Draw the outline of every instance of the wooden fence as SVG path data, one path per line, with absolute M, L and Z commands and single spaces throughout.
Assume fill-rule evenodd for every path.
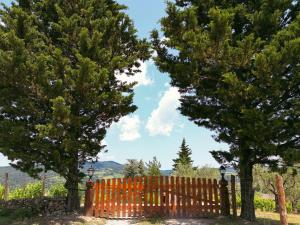
M 95 217 L 112 218 L 121 218 L 144 217 L 156 216 L 169 217 L 209 217 L 218 216 L 221 212 L 220 186 L 217 180 L 196 178 L 174 177 L 149 177 L 124 178 L 101 180 L 91 184 L 86 194 L 85 209 L 86 213 Z

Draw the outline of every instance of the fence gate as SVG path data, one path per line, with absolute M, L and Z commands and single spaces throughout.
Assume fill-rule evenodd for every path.
M 115 179 L 97 180 L 90 190 L 91 198 L 85 202 L 89 202 L 90 214 L 96 217 L 111 218 L 121 218 L 144 217 L 158 216 L 167 217 L 210 217 L 219 215 L 220 211 L 220 189 L 217 180 L 208 179 L 177 177 L 150 177 L 122 178 Z

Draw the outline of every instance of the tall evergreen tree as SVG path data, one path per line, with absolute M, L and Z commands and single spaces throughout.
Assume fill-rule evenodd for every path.
M 268 164 L 275 167 L 293 163 L 299 153 L 300 138 L 300 94 L 299 90 L 300 82 L 299 70 L 300 52 L 300 28 L 299 1 L 289 0 L 236 1 L 176 0 L 168 3 L 166 17 L 162 18 L 161 22 L 164 38 L 160 40 L 157 30 L 152 33 L 154 47 L 157 51 L 156 63 L 160 70 L 170 74 L 172 85 L 178 87 L 181 94 L 181 113 L 200 126 L 213 130 L 217 141 L 228 143 L 230 147 L 230 151 L 212 151 L 213 156 L 221 163 L 230 163 L 237 167 L 240 175 L 242 204 L 241 209 L 241 217 L 250 220 L 255 220 L 253 180 L 253 165 L 258 164 Z
M 178 165 L 178 164 L 187 165 L 192 167 L 193 160 L 191 158 L 192 151 L 186 143 L 185 137 L 184 139 L 183 137 L 182 143 L 180 147 L 180 149 L 178 153 L 178 158 L 177 158 L 173 160 L 174 162 L 173 167 L 173 171 L 175 171 Z
M 112 122 L 117 122 L 121 117 L 133 112 L 137 108 L 133 104 L 133 84 L 122 82 L 117 78 L 117 74 L 125 73 L 129 76 L 137 72 L 141 61 L 146 60 L 149 56 L 147 41 L 137 39 L 136 31 L 131 20 L 124 12 L 125 7 L 112 0 L 18 0 L 9 7 L 4 6 L 0 11 L 0 79 L 0 151 L 10 159 L 14 167 L 35 176 L 41 171 L 42 167 L 46 170 L 53 170 L 65 178 L 68 191 L 68 211 L 79 209 L 78 184 L 84 175 L 79 169 L 86 161 L 96 156 L 104 147 L 100 144 Z

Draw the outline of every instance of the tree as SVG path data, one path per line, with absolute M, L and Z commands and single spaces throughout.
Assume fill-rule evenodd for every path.
M 184 177 L 198 177 L 197 174 L 197 170 L 194 168 L 193 168 L 191 164 L 184 164 L 180 162 L 176 165 L 175 170 L 174 168 L 172 172 L 172 176 L 174 176 L 179 177 L 177 176 Z
M 177 158 L 173 160 L 174 162 L 173 167 L 173 171 L 175 171 L 179 163 L 183 165 L 192 165 L 193 161 L 191 158 L 192 151 L 186 143 L 185 138 L 183 138 L 182 143 L 180 147 L 180 149 L 178 153 L 178 158 Z
M 65 185 L 68 190 L 68 200 L 67 207 L 70 212 L 79 208 L 78 185 L 84 175 L 79 169 L 86 161 L 95 157 L 105 147 L 100 144 L 111 124 L 118 121 L 121 117 L 137 110 L 133 103 L 133 85 L 119 80 L 116 74 L 125 73 L 129 76 L 137 72 L 141 62 L 149 57 L 148 44 L 145 40 L 138 40 L 132 21 L 124 12 L 125 7 L 112 0 L 63 1 L 59 0 L 18 0 L 9 7 L 3 6 L 0 12 L 0 60 L 0 151 L 10 159 L 14 167 L 35 176 L 43 169 L 55 171 L 66 179 Z
M 215 141 L 227 143 L 230 147 L 229 151 L 213 151 L 212 154 L 218 162 L 231 164 L 238 169 L 241 183 L 241 217 L 251 221 L 255 220 L 253 180 L 253 166 L 257 164 L 269 164 L 272 168 L 279 165 L 292 164 L 299 155 L 299 88 L 300 80 L 299 75 L 300 31 L 299 1 L 288 0 L 264 1 L 209 1 L 178 0 L 168 3 L 166 17 L 162 18 L 161 22 L 164 38 L 160 40 L 158 31 L 152 31 L 152 42 L 157 54 L 155 61 L 160 70 L 170 74 L 171 80 L 171 85 L 177 87 L 181 95 L 181 113 L 197 124 L 214 131 Z
M 150 176 L 161 176 L 161 170 L 160 172 L 161 164 L 157 159 L 156 157 L 153 157 L 153 160 L 148 162 L 147 164 L 146 162 L 147 171 L 147 175 Z
M 126 164 L 124 166 L 123 173 L 126 178 L 133 178 L 139 176 L 144 176 L 145 174 L 145 166 L 143 161 L 142 160 L 138 161 L 134 159 L 128 159 Z
M 274 197 L 275 204 L 275 208 L 276 212 L 279 212 L 279 202 L 278 193 L 275 182 L 275 178 L 276 174 L 280 174 L 281 175 L 283 179 L 283 183 L 287 198 L 290 199 L 289 193 L 292 192 L 296 185 L 296 177 L 297 173 L 295 170 L 291 169 L 279 171 L 272 171 L 268 168 L 260 166 L 258 166 L 258 165 L 254 167 L 254 187 L 255 187 L 260 191 L 264 193 L 271 193 Z

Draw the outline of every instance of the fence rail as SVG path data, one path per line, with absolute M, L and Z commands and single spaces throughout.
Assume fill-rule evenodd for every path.
M 220 185 L 216 179 L 173 177 L 154 177 L 150 177 L 121 178 L 116 179 L 98 180 L 92 186 L 90 193 L 94 196 L 90 199 L 91 205 L 91 214 L 96 217 L 111 218 L 120 218 L 143 217 L 157 216 L 170 217 L 207 217 L 218 216 L 220 213 Z

